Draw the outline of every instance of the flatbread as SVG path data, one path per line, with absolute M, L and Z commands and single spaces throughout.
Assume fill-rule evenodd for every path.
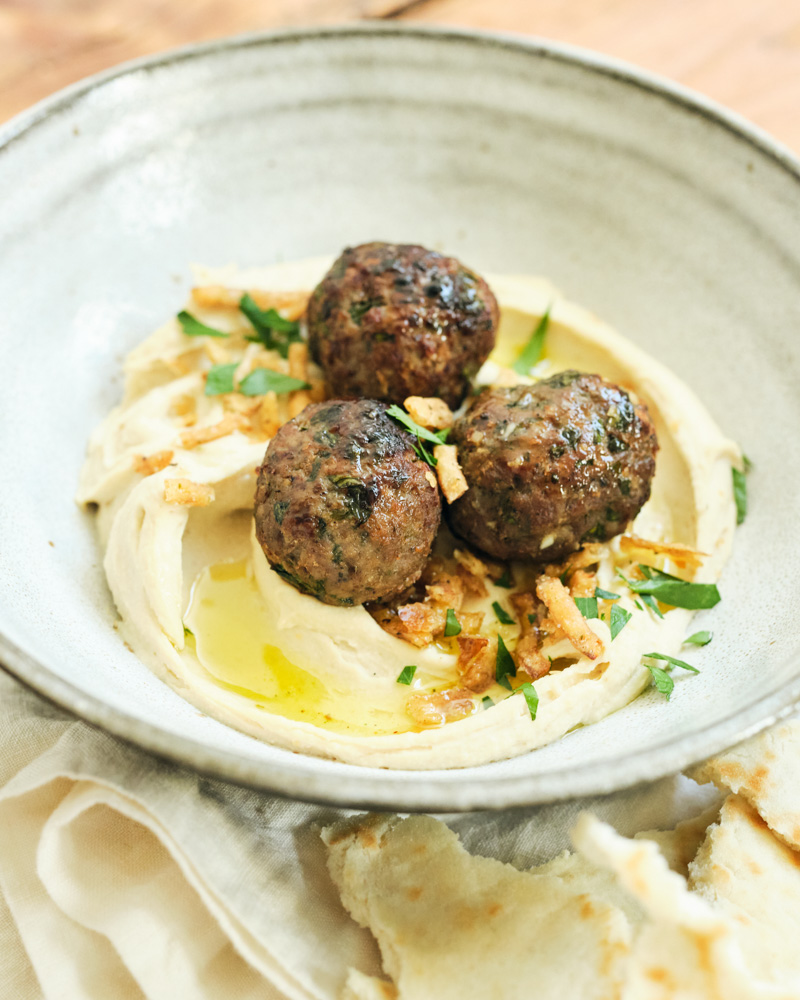
M 719 823 L 710 827 L 703 845 L 690 867 L 690 886 L 701 896 L 734 920 L 738 940 L 747 964 L 756 975 L 775 982 L 794 983 L 800 996 L 800 855 L 778 839 L 759 815 L 739 796 L 728 797 L 722 808 Z
M 689 773 L 700 784 L 712 782 L 718 787 L 738 794 L 748 802 L 768 824 L 773 831 L 791 846 L 800 849 L 800 783 L 797 778 L 800 764 L 800 720 L 775 726 L 734 748 L 712 758 Z
M 426 816 L 404 820 L 381 815 L 325 829 L 322 836 L 329 848 L 329 868 L 347 909 L 358 923 L 370 929 L 378 941 L 385 969 L 403 1000 L 424 1000 L 452 998 L 520 1000 L 565 1000 L 565 973 L 569 979 L 571 995 L 582 1000 L 610 1000 L 620 995 L 630 938 L 630 926 L 622 911 L 588 889 L 548 873 L 523 872 L 492 859 L 468 855 L 455 834 L 442 823 Z

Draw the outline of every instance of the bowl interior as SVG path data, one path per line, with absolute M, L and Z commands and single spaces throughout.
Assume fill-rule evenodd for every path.
M 796 332 L 800 285 L 800 229 L 796 224 L 800 183 L 794 163 L 767 140 L 679 91 L 601 59 L 537 43 L 466 34 L 367 27 L 233 40 L 137 64 L 66 92 L 6 126 L 0 150 L 0 294 L 6 350 L 0 416 L 4 461 L 0 484 L 0 660 L 37 689 L 122 736 L 200 769 L 298 797 L 408 809 L 448 810 L 507 806 L 618 788 L 677 769 L 785 713 L 800 693 L 800 643 L 796 624 L 799 478 L 790 443 L 800 420 L 800 349 Z M 72 502 L 88 434 L 120 396 L 120 360 L 129 349 L 182 305 L 190 284 L 188 263 L 255 265 L 326 253 L 369 239 L 417 242 L 450 251 L 481 271 L 542 273 L 672 368 L 697 392 L 724 430 L 751 457 L 750 512 L 720 585 L 724 601 L 695 620 L 716 633 L 711 645 L 693 655 L 702 674 L 677 688 L 669 704 L 652 691 L 621 712 L 527 756 L 478 768 L 444 772 L 379 772 L 296 755 L 259 743 L 199 714 L 132 657 L 118 637 L 91 521 Z

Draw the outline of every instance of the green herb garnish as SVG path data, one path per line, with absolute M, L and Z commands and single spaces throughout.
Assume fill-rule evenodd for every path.
M 674 688 L 674 682 L 668 672 L 675 666 L 697 674 L 699 670 L 684 661 L 668 655 L 652 652 L 643 655 L 643 664 L 651 673 L 655 687 L 669 700 Z M 653 664 L 644 661 L 649 660 L 659 660 L 667 664 L 663 669 Z
M 573 599 L 582 616 L 587 619 L 598 618 L 598 606 L 596 597 L 579 597 Z
M 539 702 L 538 694 L 535 690 L 534 685 L 530 682 L 525 682 L 514 690 L 513 694 L 517 694 L 522 693 L 525 699 L 532 720 L 535 720 Z
M 301 341 L 300 324 L 296 321 L 287 320 L 274 309 L 262 310 L 249 293 L 245 293 L 240 300 L 239 308 L 251 323 L 256 333 L 256 337 L 249 337 L 245 339 L 262 343 L 268 349 L 277 350 L 284 358 L 288 356 L 288 350 L 291 343 Z
M 733 494 L 736 508 L 737 518 L 737 525 L 742 524 L 746 518 L 748 506 L 746 475 L 752 465 L 745 457 L 743 460 L 744 469 L 740 470 L 734 467 L 732 469 Z
M 484 696 L 482 699 L 482 705 L 484 709 L 493 708 L 495 703 L 493 701 L 489 696 Z
M 501 636 L 498 636 L 498 644 L 496 656 L 496 679 L 497 683 L 511 691 L 511 685 L 509 680 L 509 676 L 516 676 L 516 668 L 513 659 L 504 642 Z
M 651 673 L 653 683 L 657 690 L 669 700 L 674 688 L 674 681 L 666 671 L 652 664 L 645 663 L 644 665 Z
M 550 313 L 552 306 L 548 306 L 531 336 L 513 365 L 513 370 L 519 374 L 528 376 L 531 368 L 540 360 L 543 351 L 546 334 L 549 325 Z
M 374 503 L 377 498 L 377 492 L 375 488 L 367 485 L 356 477 L 343 474 L 328 477 L 330 482 L 343 493 L 343 507 L 339 510 L 332 512 L 333 520 L 343 520 L 349 516 L 353 518 L 357 526 L 364 524 L 371 516 Z
M 720 600 L 720 595 L 716 585 L 689 582 L 640 563 L 639 568 L 645 576 L 645 580 L 633 580 L 626 578 L 622 573 L 618 574 L 631 591 L 640 595 L 645 603 L 652 607 L 651 601 L 646 598 L 656 599 L 667 605 L 694 610 L 707 609 L 715 606 Z
M 205 386 L 205 395 L 211 396 L 235 392 L 234 379 L 234 373 L 238 367 L 238 363 L 231 364 L 221 364 L 215 365 L 208 371 Z
M 615 601 L 620 600 L 621 595 L 596 587 L 594 594 L 595 598 L 606 600 Z
M 416 436 L 417 441 L 414 449 L 419 457 L 433 467 L 437 466 L 437 461 L 421 442 L 426 441 L 438 445 L 445 443 L 449 432 L 449 428 L 437 432 L 433 432 L 416 423 L 411 416 L 394 403 L 386 411 L 387 415 L 399 423 Z
M 499 579 L 494 582 L 496 586 L 506 589 L 511 589 L 513 586 L 513 582 L 511 578 L 509 568 L 506 567 Z
M 456 617 L 454 610 L 448 607 L 446 614 L 446 620 L 444 632 L 445 637 L 457 636 L 462 630 L 462 628 Z
M 399 684 L 410 685 L 417 669 L 416 665 L 408 665 L 403 668 L 396 681 Z
M 698 669 L 685 661 L 668 655 L 655 652 L 643 654 L 644 657 L 663 661 L 671 665 L 668 669 L 676 666 L 696 674 L 700 672 Z
M 193 631 L 187 626 L 184 624 L 183 629 L 184 627 L 184 635 L 193 638 L 195 638 Z
M 713 639 L 713 634 L 711 631 L 703 630 L 704 631 L 699 631 L 684 639 L 684 644 L 691 644 L 702 647 L 708 644 Z
M 632 616 L 631 613 L 619 605 L 615 604 L 611 607 L 609 625 L 612 642 L 625 626 Z
M 642 601 L 657 617 L 663 620 L 664 619 L 664 615 L 658 606 L 655 598 L 651 595 L 642 595 Z
M 183 310 L 177 314 L 177 319 L 181 326 L 184 333 L 188 336 L 208 336 L 222 338 L 228 338 L 229 334 L 206 325 L 199 320 L 187 311 Z
M 502 607 L 496 600 L 492 605 L 495 614 L 500 624 L 511 625 L 515 624 L 515 620 Z
M 239 384 L 238 391 L 246 396 L 258 396 L 273 391 L 277 394 L 283 394 L 297 390 L 310 388 L 309 383 L 269 369 L 259 367 L 250 372 Z

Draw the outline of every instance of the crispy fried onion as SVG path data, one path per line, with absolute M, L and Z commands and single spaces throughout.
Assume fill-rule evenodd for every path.
M 425 726 L 440 726 L 472 714 L 477 709 L 471 691 L 466 688 L 453 688 L 441 692 L 429 693 L 418 692 L 411 695 L 407 703 L 407 713 L 417 724 Z
M 708 554 L 693 549 L 680 543 L 669 543 L 646 540 L 632 535 L 623 535 L 620 539 L 620 551 L 646 562 L 647 557 L 654 555 L 667 557 L 679 567 L 687 570 L 693 573 L 701 566 L 703 559 L 708 557 Z
M 495 679 L 495 665 L 497 645 L 497 641 L 483 636 L 460 634 L 457 638 L 459 650 L 457 666 L 461 683 L 472 692 L 481 693 L 491 687 Z
M 276 309 L 288 320 L 298 320 L 305 312 L 310 294 L 309 292 L 278 292 L 252 289 L 248 293 L 261 310 Z M 238 309 L 245 290 L 212 285 L 194 287 L 191 294 L 195 304 L 199 307 L 210 309 Z
M 158 472 L 165 468 L 172 462 L 174 454 L 172 450 L 164 450 L 152 454 L 148 456 L 134 455 L 133 460 L 133 466 L 135 471 L 144 476 L 148 476 Z
M 602 641 L 592 630 L 576 605 L 573 597 L 559 578 L 544 574 L 536 580 L 536 594 L 547 607 L 550 617 L 555 621 L 575 648 L 592 660 L 596 659 L 604 649 Z
M 442 444 L 434 446 L 433 453 L 436 463 L 436 471 L 440 487 L 444 496 L 448 503 L 452 503 L 467 491 L 468 485 L 458 460 L 457 449 L 455 445 Z

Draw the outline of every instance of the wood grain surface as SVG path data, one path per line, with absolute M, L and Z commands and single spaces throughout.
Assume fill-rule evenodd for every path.
M 174 46 L 240 32 L 281 26 L 332 23 L 363 18 L 379 18 L 467 26 L 533 34 L 595 49 L 624 59 L 684 83 L 733 108 L 800 152 L 800 0 L 123 0 L 121 0 L 0 0 L 0 121 L 68 83 L 122 61 Z

